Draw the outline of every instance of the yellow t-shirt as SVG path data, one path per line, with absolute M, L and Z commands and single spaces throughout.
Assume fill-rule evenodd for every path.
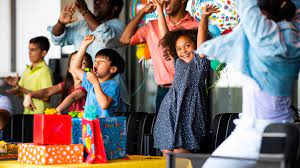
M 47 88 L 52 86 L 52 73 L 51 71 L 44 61 L 41 61 L 35 68 L 31 69 L 29 65 L 27 65 L 25 70 L 23 73 L 21 78 L 19 82 L 19 86 L 23 87 L 31 91 L 36 91 L 42 89 Z M 33 98 L 33 102 L 37 110 L 31 111 L 30 110 L 25 108 L 24 110 L 24 114 L 43 114 L 45 109 L 49 107 L 49 103 L 47 103 L 39 99 L 37 99 Z

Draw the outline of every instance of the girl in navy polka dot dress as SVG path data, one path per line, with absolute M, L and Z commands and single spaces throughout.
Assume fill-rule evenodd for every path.
M 154 127 L 154 147 L 160 149 L 165 153 L 171 151 L 180 153 L 189 152 L 200 149 L 200 142 L 206 134 L 207 122 L 208 121 L 207 112 L 208 107 L 207 104 L 206 83 L 209 67 L 209 61 L 204 56 L 195 54 L 194 51 L 197 47 L 199 45 L 207 39 L 208 33 L 208 17 L 213 13 L 218 11 L 217 7 L 209 5 L 205 6 L 199 28 L 198 37 L 197 34 L 197 30 L 178 30 L 169 32 L 164 20 L 162 7 L 164 3 L 159 0 L 153 0 L 157 7 L 159 27 L 161 35 L 164 35 L 159 44 L 164 48 L 164 58 L 175 60 L 175 77 L 172 86 L 161 104 Z

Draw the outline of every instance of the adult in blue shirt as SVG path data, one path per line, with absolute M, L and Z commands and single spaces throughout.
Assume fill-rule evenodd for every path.
M 118 18 L 123 6 L 123 0 L 94 0 L 94 14 L 90 12 L 85 1 L 83 0 L 76 0 L 75 3 L 65 6 L 61 13 L 60 17 L 57 22 L 54 26 L 49 26 L 48 30 L 51 34 L 51 40 L 56 44 L 61 46 L 70 45 L 74 45 L 75 49 L 78 50 L 84 37 L 90 34 L 95 36 L 95 40 L 88 48 L 86 52 L 91 55 L 95 55 L 100 49 L 108 48 L 116 50 L 121 56 L 125 57 L 125 48 L 120 44 L 119 40 L 120 36 L 123 31 L 125 26 L 123 22 Z M 122 110 L 124 110 L 124 104 L 128 104 L 128 93 L 126 87 L 124 77 L 119 74 L 113 78 L 120 87 L 121 104 L 123 104 Z M 77 9 L 82 16 L 85 19 L 77 22 L 73 15 Z
M 241 18 L 241 24 L 232 33 L 212 40 L 205 43 L 197 49 L 197 53 L 206 55 L 210 59 L 217 59 L 231 65 L 244 74 L 243 85 L 243 112 L 238 119 L 234 121 L 236 125 L 235 129 L 227 139 L 213 152 L 212 156 L 219 156 L 258 159 L 261 143 L 262 134 L 266 126 L 272 123 L 292 122 L 291 98 L 294 82 L 298 77 L 300 65 L 300 6 L 299 1 L 294 3 L 290 0 L 237 0 L 237 8 Z M 210 158 L 206 162 L 204 167 L 251 167 L 255 162 L 235 160 Z

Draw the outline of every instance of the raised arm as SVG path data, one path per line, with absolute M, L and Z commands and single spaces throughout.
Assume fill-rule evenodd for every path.
M 76 10 L 76 8 L 75 3 L 71 3 L 73 4 L 66 5 L 62 11 L 61 12 L 60 17 L 55 25 L 52 30 L 52 33 L 56 36 L 60 36 L 65 30 L 65 25 L 76 21 L 77 19 L 73 16 Z
M 89 45 L 93 42 L 94 38 L 94 36 L 92 35 L 87 35 L 83 40 L 81 45 L 76 55 L 72 56 L 74 57 L 73 64 L 70 65 L 70 68 L 73 73 L 81 80 L 83 79 L 84 71 L 81 67 L 82 66 L 82 62 L 86 51 Z
M 86 4 L 85 0 L 76 0 L 75 4 L 78 9 L 79 12 L 85 20 L 90 30 L 92 31 L 96 30 L 96 29 L 101 23 L 100 21 L 96 19 L 96 17 L 92 14 L 88 8 L 87 4 Z
M 154 11 L 156 7 L 155 4 L 154 4 L 150 2 L 150 3 L 147 4 L 143 9 L 139 11 L 136 15 L 126 27 L 122 34 L 120 38 L 120 43 L 126 45 L 130 44 L 131 38 L 135 33 L 138 27 L 138 25 L 145 15 Z
M 279 29 L 275 21 L 269 19 L 265 16 L 262 13 L 257 3 L 257 0 L 237 0 L 237 8 L 240 18 L 241 26 L 242 26 L 245 33 L 250 42 L 255 46 L 261 46 L 266 49 L 269 50 L 269 49 L 274 50 L 272 48 L 275 42 L 279 42 L 280 40 L 280 36 Z
M 162 39 L 169 30 L 167 25 L 165 17 L 163 12 L 163 8 L 165 3 L 165 0 L 153 0 L 153 2 L 156 6 L 156 8 L 158 15 L 158 24 L 160 33 L 159 36 L 160 34 L 160 39 Z
M 63 101 L 56 109 L 57 112 L 60 113 L 66 110 L 71 104 L 77 100 L 81 99 L 82 98 L 86 95 L 82 90 L 78 89 L 76 90 L 66 97 Z
M 208 20 L 209 16 L 213 13 L 215 13 L 219 12 L 219 11 L 218 7 L 211 4 L 206 4 L 202 9 L 202 14 L 198 29 L 197 44 L 197 48 L 205 41 L 207 40 L 208 28 Z

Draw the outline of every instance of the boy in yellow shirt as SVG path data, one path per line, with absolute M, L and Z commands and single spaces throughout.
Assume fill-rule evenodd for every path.
M 19 81 L 18 76 L 14 77 L 10 77 L 6 78 L 6 82 L 10 85 L 14 87 L 14 88 L 7 91 L 10 94 L 27 94 L 34 91 L 46 88 L 52 86 L 52 72 L 46 64 L 44 58 L 49 50 L 50 44 L 47 38 L 43 36 L 32 38 L 29 42 L 29 58 L 32 65 L 27 65 Z M 24 109 L 24 114 L 43 114 L 45 109 L 49 107 L 49 97 L 46 97 L 41 100 L 39 99 L 33 99 L 36 108 L 33 112 L 29 109 Z

